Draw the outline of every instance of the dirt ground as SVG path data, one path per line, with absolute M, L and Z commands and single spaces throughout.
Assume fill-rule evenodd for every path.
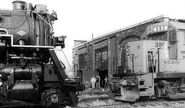
M 100 90 L 92 89 L 88 89 L 80 93 L 79 98 L 79 102 L 77 106 L 77 108 L 185 108 L 185 99 L 183 100 L 163 100 L 165 99 L 157 100 L 151 100 L 141 101 L 133 103 L 124 102 L 120 101 L 116 101 L 114 100 L 112 95 L 110 91 L 109 90 L 99 89 Z

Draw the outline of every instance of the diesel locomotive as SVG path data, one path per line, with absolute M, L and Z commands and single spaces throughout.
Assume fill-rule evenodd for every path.
M 38 4 L 34 6 L 30 3 L 25 2 L 16 0 L 12 2 L 13 6 L 13 10 L 0 10 L 0 104 L 3 105 L 10 104 L 17 100 L 35 103 L 40 104 L 46 106 L 67 104 L 70 105 L 76 105 L 78 100 L 77 98 L 76 91 L 77 90 L 76 81 L 69 79 L 65 72 L 65 68 L 64 64 L 60 61 L 55 52 L 55 47 L 59 46 L 63 49 L 65 46 L 64 41 L 66 36 L 59 36 L 57 37 L 53 35 L 53 24 L 56 19 L 57 21 L 57 15 L 55 12 L 49 13 L 47 9 L 47 6 Z
M 185 40 L 185 24 L 184 20 L 168 19 L 163 22 L 159 22 L 148 26 L 141 38 L 141 40 L 134 41 L 130 41 L 122 47 L 124 51 L 122 52 L 124 56 L 122 56 L 123 60 L 123 65 L 124 69 L 122 71 L 123 75 L 121 80 L 119 84 L 121 89 L 120 90 L 120 96 L 117 96 L 114 98 L 122 100 L 135 101 L 142 97 L 148 97 L 176 99 L 180 99 L 185 98 L 185 67 L 184 69 L 185 59 L 184 52 L 185 48 L 184 44 Z

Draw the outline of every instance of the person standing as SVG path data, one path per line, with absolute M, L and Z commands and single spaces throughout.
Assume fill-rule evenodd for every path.
M 98 68 L 97 72 L 99 73 L 100 79 L 100 87 L 104 88 L 105 86 L 105 79 L 107 76 L 107 70 L 99 70 Z
M 92 88 L 94 89 L 96 85 L 96 78 L 93 76 L 90 81 L 91 81 Z

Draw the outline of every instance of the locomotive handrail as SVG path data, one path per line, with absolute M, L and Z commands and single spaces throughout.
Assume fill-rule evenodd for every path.
M 10 38 L 11 42 L 11 47 L 15 47 L 28 48 L 46 48 L 53 49 L 55 47 L 53 46 L 41 46 L 27 45 L 14 45 L 13 42 L 13 35 L 7 34 L 0 34 L 0 37 L 10 37 L 11 39 Z
M 25 45 L 12 45 L 12 47 L 16 47 L 25 48 L 46 48 L 53 49 L 55 47 L 53 46 L 37 46 Z
M 48 24 L 51 29 L 53 28 L 51 24 L 47 22 L 44 18 L 42 18 L 41 14 L 40 16 L 37 12 L 31 11 L 36 14 L 47 24 Z
M 68 77 L 65 72 L 64 69 L 64 68 L 60 63 L 60 61 L 59 61 L 57 56 L 53 49 L 50 49 L 49 52 L 54 63 L 58 69 L 57 74 L 57 76 L 62 85 L 65 83 L 65 79 L 69 78 Z

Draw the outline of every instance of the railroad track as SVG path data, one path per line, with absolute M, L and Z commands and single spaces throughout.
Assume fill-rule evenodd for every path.
M 106 99 L 108 100 L 104 99 L 102 100 L 100 99 L 96 99 L 91 100 L 88 100 L 82 101 L 79 103 L 77 108 L 88 108 L 86 107 L 91 108 L 185 108 L 185 100 L 166 100 L 162 99 L 142 101 L 138 101 L 134 103 L 123 102 L 119 101 L 115 101 L 111 99 Z
M 145 99 L 137 101 L 138 102 L 131 103 L 120 101 L 115 101 L 111 95 L 111 93 L 110 92 L 105 90 L 105 91 L 93 89 L 89 89 L 84 91 L 79 95 L 79 102 L 77 108 L 185 108 L 185 99 L 183 100 L 176 100 L 158 99 Z
M 39 104 L 35 104 L 22 101 L 19 101 L 15 100 L 10 103 L 12 104 L 6 104 L 2 106 L 0 106 L 0 108 L 45 108 Z
M 112 99 L 104 99 L 106 98 L 100 99 L 95 99 L 93 98 L 92 100 L 88 100 L 80 101 L 77 107 L 75 108 L 185 108 L 185 100 L 165 100 L 161 99 L 155 100 L 142 101 L 138 101 L 134 103 L 131 103 L 119 101 L 115 101 Z M 15 103 L 17 104 L 5 105 L 0 107 L 1 108 L 45 108 L 39 105 L 31 104 L 30 104 L 22 102 L 19 102 L 19 104 Z M 60 108 L 64 108 L 66 107 L 62 107 Z

